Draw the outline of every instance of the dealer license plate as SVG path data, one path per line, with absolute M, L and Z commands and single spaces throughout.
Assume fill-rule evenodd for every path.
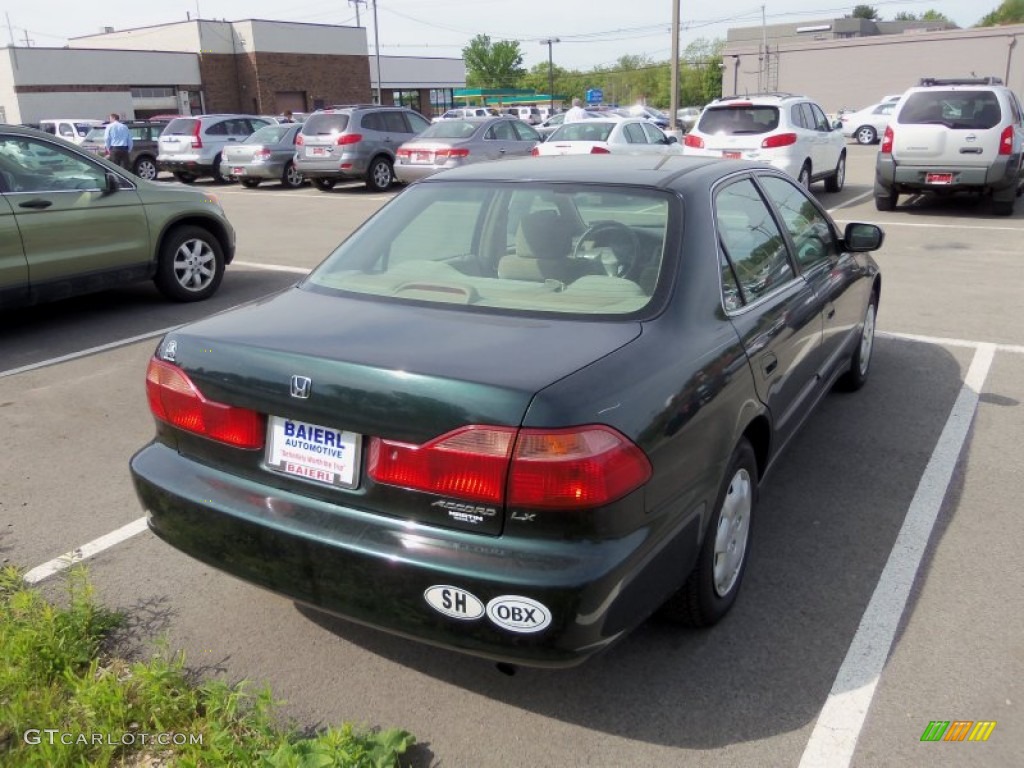
M 241 176 L 246 174 L 246 169 L 243 167 L 232 167 L 232 174 L 236 176 Z
M 325 156 L 329 154 L 330 149 L 327 147 L 318 147 L 315 146 L 311 147 L 306 147 L 306 156 Z
M 413 163 L 424 164 L 430 164 L 433 160 L 433 153 L 428 151 L 416 151 L 412 153 L 411 159 Z
M 357 485 L 361 438 L 359 434 L 280 417 L 271 416 L 268 421 L 267 445 L 265 467 L 273 471 L 327 485 L 351 489 Z
M 741 159 L 741 153 L 736 151 L 723 151 L 722 154 L 723 159 Z
M 946 185 L 953 184 L 953 173 L 927 173 L 925 180 L 927 184 Z

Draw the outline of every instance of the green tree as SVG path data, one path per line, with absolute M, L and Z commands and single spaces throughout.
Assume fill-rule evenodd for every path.
M 862 4 L 855 7 L 851 14 L 851 18 L 860 18 L 870 20 L 881 20 L 880 16 L 877 10 L 871 6 Z
M 979 27 L 996 26 L 1010 24 L 1020 23 L 1024 22 L 1024 0 L 1003 0 L 1000 6 L 984 16 L 975 26 Z
M 894 17 L 894 21 L 916 21 L 920 20 L 916 14 L 908 12 L 902 11 L 897 13 Z
M 526 73 L 522 65 L 524 57 L 517 41 L 504 41 L 492 42 L 489 36 L 481 34 L 474 37 L 462 51 L 467 70 L 467 86 L 478 88 L 511 88 L 516 86 L 518 82 Z
M 924 21 L 936 21 L 949 23 L 952 21 L 946 15 L 938 11 L 930 9 L 923 13 L 920 18 Z

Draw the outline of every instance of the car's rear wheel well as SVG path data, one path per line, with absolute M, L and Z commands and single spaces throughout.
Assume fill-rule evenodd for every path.
M 767 416 L 759 415 L 748 424 L 743 434 L 753 448 L 757 464 L 758 478 L 763 477 L 768 462 L 771 438 L 771 429 Z

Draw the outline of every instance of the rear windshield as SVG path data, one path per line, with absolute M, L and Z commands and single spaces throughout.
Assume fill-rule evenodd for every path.
M 198 120 L 190 118 L 179 118 L 171 121 L 164 130 L 162 135 L 193 135 L 198 124 Z
M 459 139 L 468 138 L 474 134 L 480 127 L 480 123 L 473 123 L 463 120 L 447 120 L 442 122 L 433 124 L 417 136 L 418 139 L 423 138 L 455 138 Z
M 639 312 L 650 305 L 664 268 L 669 221 L 681 219 L 669 212 L 677 203 L 664 191 L 613 186 L 576 184 L 435 182 L 410 186 L 356 232 L 307 278 L 302 287 L 315 291 L 371 295 L 389 301 L 457 305 L 473 309 L 517 314 L 542 312 L 581 315 L 624 315 Z
M 767 133 L 776 129 L 779 124 L 779 108 L 772 106 L 732 106 L 710 107 L 705 110 L 698 123 L 698 131 L 712 135 L 720 133 L 734 135 Z
M 1001 122 L 1001 110 L 998 99 L 992 91 L 982 90 L 930 90 L 911 93 L 907 97 L 900 110 L 897 120 L 897 124 L 937 124 L 953 129 L 986 129 L 994 127 Z
M 249 136 L 244 143 L 257 144 L 273 144 L 280 143 L 288 133 L 294 126 L 290 124 L 266 125 Z
M 343 132 L 346 130 L 350 117 L 346 114 L 314 114 L 307 119 L 303 124 L 302 133 L 305 135 L 329 135 Z
M 564 124 L 551 135 L 549 141 L 585 141 L 602 142 L 606 141 L 614 127 L 615 123 L 605 122 L 599 122 L 595 120 L 587 120 Z

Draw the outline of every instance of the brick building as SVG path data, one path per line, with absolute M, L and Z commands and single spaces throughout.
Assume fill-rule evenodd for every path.
M 165 113 L 190 114 L 225 112 L 277 114 L 287 109 L 301 113 L 333 104 L 370 102 L 376 94 L 377 59 L 368 52 L 365 28 L 249 19 L 240 21 L 191 20 L 147 27 L 105 32 L 71 39 L 68 48 L 7 48 L 7 56 L 0 55 L 0 121 L 27 122 L 58 116 L 102 118 L 114 110 L 129 118 Z M 452 105 L 452 90 L 465 85 L 465 65 L 461 59 L 380 56 L 382 103 L 404 103 L 428 115 Z

